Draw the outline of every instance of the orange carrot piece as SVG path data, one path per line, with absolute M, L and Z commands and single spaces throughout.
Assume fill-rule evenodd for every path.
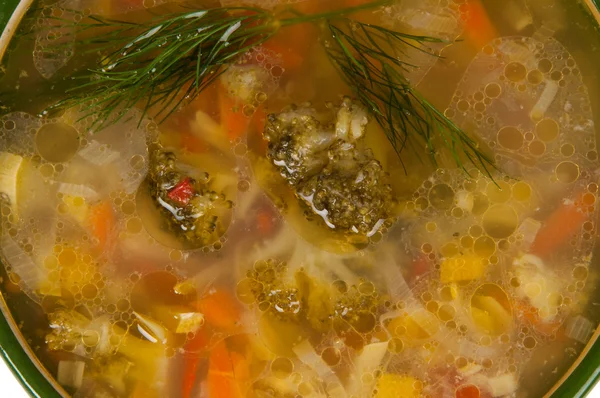
M 564 246 L 572 235 L 576 234 L 585 222 L 589 219 L 590 215 L 582 205 L 582 201 L 585 195 L 578 195 L 578 199 L 574 201 L 568 201 L 560 205 L 543 224 L 536 236 L 534 241 L 531 246 L 530 253 L 543 257 L 548 255 Z
M 90 221 L 92 233 L 98 240 L 101 248 L 106 248 L 109 240 L 111 232 L 115 226 L 116 220 L 110 200 L 105 200 L 93 207 L 90 212 Z
M 230 141 L 233 141 L 243 136 L 247 132 L 250 121 L 250 118 L 243 114 L 243 106 L 229 95 L 223 87 L 219 92 L 220 116 L 221 124 L 225 130 Z
M 470 384 L 466 384 L 468 385 L 462 385 L 457 388 L 455 393 L 455 397 L 458 398 L 480 398 L 480 391 L 478 387 L 474 385 Z
M 242 354 L 229 350 L 226 341 L 222 341 L 211 350 L 211 354 L 209 362 L 209 369 L 207 377 L 208 388 L 210 397 L 229 398 L 240 398 L 244 396 L 241 385 L 249 379 L 249 371 L 246 359 Z
M 515 311 L 518 317 L 524 318 L 529 322 L 536 331 L 544 335 L 548 336 L 554 334 L 561 326 L 561 322 L 556 320 L 550 321 L 543 321 L 538 314 L 537 309 L 528 302 L 524 300 L 517 300 L 514 304 Z M 560 333 L 555 336 L 559 337 Z
M 209 340 L 206 329 L 202 328 L 196 332 L 196 334 L 192 340 L 188 341 L 184 347 L 185 352 L 184 357 L 184 362 L 182 372 L 182 398 L 190 398 L 192 395 L 194 387 L 196 383 L 198 369 L 201 359 L 199 352 L 206 348 L 207 348 Z
M 482 0 L 467 0 L 461 7 L 461 11 L 463 11 L 464 31 L 464 36 L 466 41 L 478 50 L 484 47 L 485 45 L 498 36 L 497 31 L 491 21 L 481 1 Z
M 180 142 L 181 146 L 189 152 L 196 153 L 200 153 L 205 152 L 206 148 L 207 148 L 206 144 L 195 135 L 190 132 L 183 132 L 180 136 Z
M 241 312 L 241 307 L 237 299 L 227 292 L 222 290 L 215 290 L 210 293 L 199 300 L 198 305 L 199 310 L 204 316 L 206 322 L 212 326 L 229 332 L 235 332 L 238 328 Z
M 274 216 L 272 212 L 267 209 L 260 209 L 256 215 L 256 219 L 258 231 L 265 236 L 269 236 L 273 232 L 274 228 L 274 224 L 273 220 Z
M 277 37 L 268 41 L 262 45 L 262 47 L 275 53 L 280 55 L 283 62 L 283 67 L 286 69 L 297 69 L 304 64 L 304 57 L 297 52 L 291 47 Z

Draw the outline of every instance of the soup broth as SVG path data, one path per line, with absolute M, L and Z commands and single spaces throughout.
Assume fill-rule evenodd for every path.
M 106 125 L 98 122 L 98 110 L 112 106 L 110 101 L 82 102 L 51 112 L 48 107 L 72 96 L 87 70 L 99 68 L 117 81 L 120 65 L 104 62 L 105 55 L 128 49 L 169 28 L 165 24 L 106 47 L 92 41 L 119 27 L 91 24 L 94 20 L 150 24 L 167 15 L 194 12 L 200 24 L 203 10 L 229 7 L 222 17 L 253 14 L 258 7 L 271 15 L 270 22 L 365 5 L 368 1 L 342 0 L 207 0 L 180 4 L 166 0 L 62 0 L 36 1 L 10 44 L 0 78 L 1 294 L 35 357 L 71 397 L 544 397 L 572 365 L 593 335 L 600 319 L 597 304 L 598 266 L 595 252 L 599 161 L 596 122 L 600 111 L 598 64 L 600 34 L 585 2 L 567 0 L 404 0 L 352 13 L 352 20 L 412 35 L 438 38 L 424 44 L 409 38 L 399 46 L 381 44 L 379 32 L 373 41 L 388 57 L 405 60 L 401 81 L 414 98 L 425 98 L 439 111 L 438 119 L 426 119 L 435 130 L 444 116 L 472 138 L 477 152 L 458 152 L 464 163 L 456 163 L 456 141 L 435 133 L 430 141 L 391 139 L 386 124 L 362 100 L 370 86 L 352 90 L 360 79 L 344 79 L 344 70 L 362 75 L 367 64 L 349 63 L 348 70 L 333 62 L 330 51 L 336 43 L 325 22 L 285 24 L 269 38 L 232 57 L 197 96 L 183 84 L 172 100 L 182 104 L 161 116 L 161 105 L 144 98 L 117 109 L 122 117 Z M 224 29 L 216 45 L 228 46 L 242 24 Z M 468 162 L 467 153 L 487 153 L 494 165 Z M 422 114 L 406 108 L 406 132 Z M 153 59 L 171 42 L 156 43 Z M 367 26 L 349 22 L 349 31 L 359 32 Z M 209 23 L 194 31 L 195 36 L 213 28 Z M 144 78 L 130 96 L 144 90 Z M 153 68 L 146 79 L 160 79 Z M 169 70 L 176 77 L 178 63 Z

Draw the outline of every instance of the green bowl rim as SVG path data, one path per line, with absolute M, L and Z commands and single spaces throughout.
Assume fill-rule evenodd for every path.
M 67 396 L 57 384 L 49 379 L 50 375 L 41 368 L 37 362 L 30 355 L 31 348 L 25 349 L 22 343 L 22 337 L 19 332 L 5 302 L 0 293 L 0 350 L 0 355 L 9 367 L 14 375 L 23 387 L 34 398 L 60 398 Z M 568 396 L 576 398 L 583 398 L 591 391 L 600 378 L 600 341 L 598 337 L 600 330 L 598 329 L 581 355 L 585 355 L 580 361 L 576 361 L 577 365 L 558 387 L 552 392 L 551 397 L 556 398 Z M 21 0 L 0 0 L 0 32 L 2 32 Z M 595 6 L 600 12 L 600 0 L 587 0 L 588 6 Z M 0 52 L 0 62 L 2 56 Z

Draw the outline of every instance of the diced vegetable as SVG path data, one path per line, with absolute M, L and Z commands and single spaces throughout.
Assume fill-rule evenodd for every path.
M 202 358 L 199 352 L 207 348 L 209 340 L 206 330 L 200 329 L 196 333 L 193 339 L 189 340 L 184 347 L 184 362 L 182 370 L 182 398 L 191 398 L 198 376 L 197 372 Z
M 321 379 L 327 386 L 327 392 L 330 397 L 338 397 L 347 396 L 341 387 L 341 383 L 338 377 L 320 355 L 318 355 L 311 344 L 308 340 L 304 340 L 293 348 L 293 351 L 301 362 L 308 366 L 310 369 L 314 370 Z
M 47 346 L 51 351 L 89 347 L 93 347 L 90 357 L 95 358 L 105 358 L 114 354 L 120 354 L 126 358 L 117 368 L 122 369 L 129 362 L 134 364 L 130 372 L 135 379 L 147 381 L 152 386 L 164 386 L 166 382 L 166 369 L 167 359 L 164 345 L 136 338 L 127 332 L 112 324 L 110 317 L 104 316 L 90 319 L 76 310 L 59 310 L 49 314 L 49 324 L 51 331 L 46 337 Z M 83 353 L 87 352 L 82 348 Z
M 581 315 L 577 315 L 567 321 L 566 326 L 566 336 L 586 345 L 594 332 L 596 328 L 594 324 L 589 320 Z
M 474 322 L 483 331 L 495 335 L 499 335 L 508 329 L 512 323 L 512 316 L 494 297 L 479 295 L 472 298 L 471 312 Z
M 243 104 L 232 99 L 228 93 L 223 90 L 219 93 L 220 113 L 220 120 L 229 140 L 233 141 L 244 136 L 248 129 L 251 118 L 243 113 Z
M 541 120 L 554 100 L 558 92 L 559 88 L 558 83 L 552 80 L 545 80 L 545 86 L 543 91 L 535 105 L 533 107 L 530 113 L 530 117 L 534 120 Z
M 564 287 L 564 282 L 549 269 L 545 266 L 543 261 L 538 257 L 531 254 L 526 254 L 514 260 L 515 270 L 520 282 L 519 286 L 517 290 L 521 298 L 526 299 L 537 310 L 535 311 L 539 316 L 541 321 L 546 322 L 551 322 L 555 317 L 561 302 L 559 298 Z
M 491 377 L 487 378 L 487 383 L 490 389 L 490 391 L 493 397 L 505 396 L 509 395 L 513 393 L 517 390 L 518 386 L 518 382 L 516 376 L 512 373 L 508 373 L 499 376 Z
M 456 389 L 455 398 L 479 398 L 480 396 L 480 391 L 478 387 L 474 385 L 470 384 L 465 384 L 467 385 L 462 385 L 460 386 Z
M 116 221 L 111 202 L 106 200 L 94 206 L 90 210 L 90 224 L 91 230 L 96 239 L 98 240 L 100 248 L 106 249 L 110 239 L 111 234 L 116 225 Z
M 358 397 L 369 396 L 373 388 L 373 385 L 364 382 L 362 378 L 364 374 L 371 374 L 377 370 L 381 366 L 388 349 L 388 342 L 373 343 L 366 345 L 363 349 L 363 351 L 353 360 L 355 371 L 348 390 L 350 395 L 353 395 Z
M 423 309 L 419 309 L 409 314 L 395 318 L 388 324 L 387 328 L 393 336 L 399 336 L 397 333 L 398 330 L 403 330 L 406 335 L 405 337 L 416 340 L 426 339 L 434 336 L 439 330 L 441 326 L 438 318 L 430 312 Z
M 528 217 L 529 218 L 524 219 L 518 228 L 516 233 L 522 235 L 520 250 L 527 252 L 535 240 L 538 233 L 540 229 L 542 224 L 538 221 Z
M 240 303 L 235 298 L 225 291 L 220 289 L 212 288 L 207 295 L 201 298 L 198 303 L 199 312 L 203 315 L 206 322 L 215 327 L 230 332 L 236 331 L 240 323 L 241 311 Z
M 63 203 L 66 207 L 66 213 L 76 220 L 78 223 L 83 224 L 88 220 L 90 207 L 86 202 L 84 198 L 79 196 L 73 196 L 65 194 L 62 198 Z
M 478 50 L 498 36 L 496 29 L 490 19 L 481 0 L 468 0 L 461 5 L 464 16 L 463 19 L 465 25 L 464 34 L 466 41 Z
M 138 331 L 148 340 L 154 343 L 159 342 L 162 344 L 167 344 L 167 332 L 165 328 L 157 321 L 149 317 L 134 311 L 134 314 L 138 320 L 139 324 L 138 327 Z
M 10 205 L 13 211 L 16 211 L 17 199 L 17 180 L 19 171 L 23 162 L 23 157 L 6 152 L 0 152 L 0 193 L 4 194 Z
M 12 268 L 12 272 L 17 275 L 20 280 L 21 287 L 30 292 L 33 292 L 40 288 L 47 279 L 46 275 L 47 271 L 41 267 L 39 267 L 25 251 L 7 234 L 3 234 L 0 240 L 0 245 L 2 248 L 2 252 L 6 261 Z M 43 293 L 47 294 L 50 292 L 45 292 Z
M 188 312 L 186 313 L 179 313 L 177 316 L 177 321 L 178 321 L 175 333 L 181 334 L 196 333 L 204 323 L 204 317 L 201 313 L 195 312 Z
M 440 265 L 440 279 L 442 283 L 449 283 L 463 281 L 468 281 L 481 278 L 484 274 L 486 269 L 486 263 L 481 257 L 471 254 L 467 254 L 454 257 L 444 258 Z
M 85 362 L 81 361 L 69 361 L 61 360 L 58 365 L 57 378 L 58 383 L 66 387 L 71 387 L 77 389 L 79 389 L 82 385 L 85 368 Z
M 569 238 L 577 233 L 585 221 L 589 220 L 589 216 L 582 206 L 578 204 L 582 195 L 579 195 L 576 201 L 570 200 L 566 200 L 544 221 L 533 242 L 529 252 L 541 257 L 544 257 L 559 249 L 567 243 Z
M 238 335 L 220 342 L 211 350 L 209 362 L 209 369 L 207 377 L 208 391 L 210 397 L 214 397 L 241 398 L 245 396 L 245 390 L 248 386 L 250 381 L 250 362 L 252 358 L 256 353 L 247 351 L 255 348 L 251 341 L 251 337 L 244 335 Z
M 78 152 L 78 156 L 91 163 L 97 166 L 101 166 L 113 163 L 120 158 L 121 154 L 120 153 L 109 148 L 108 145 L 99 142 L 95 140 L 91 140 L 87 146 L 82 149 Z
M 190 201 L 194 195 L 195 191 L 190 178 L 186 178 L 181 181 L 173 188 L 168 192 L 168 197 L 175 202 L 183 206 L 187 205 Z
M 409 376 L 404 375 L 385 373 L 377 381 L 377 393 L 375 394 L 375 398 L 415 398 L 420 396 L 423 387 L 421 382 L 414 378 Z

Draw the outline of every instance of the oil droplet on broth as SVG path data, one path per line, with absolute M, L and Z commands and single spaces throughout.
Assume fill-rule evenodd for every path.
M 528 336 L 523 339 L 523 346 L 527 349 L 534 349 L 537 344 L 537 342 L 534 337 L 530 336 Z
M 520 149 L 523 145 L 524 139 L 523 135 L 517 128 L 510 126 L 506 126 L 499 130 L 497 136 L 497 142 L 503 147 L 507 149 L 514 150 Z
M 518 216 L 515 210 L 510 206 L 503 204 L 498 204 L 490 207 L 483 215 L 482 224 L 484 231 L 490 236 L 497 239 L 507 238 L 515 231 L 518 225 Z
M 454 206 L 454 192 L 450 186 L 446 184 L 439 184 L 432 187 L 429 193 L 428 197 L 429 201 L 433 207 L 442 210 L 447 210 Z
M 526 183 L 521 181 L 516 183 L 515 184 L 512 188 L 512 192 L 514 199 L 518 200 L 519 201 L 525 201 L 530 199 L 531 195 L 531 187 Z
M 557 122 L 552 119 L 546 118 L 537 123 L 535 129 L 535 133 L 537 138 L 545 142 L 549 142 L 553 141 L 558 137 L 559 133 L 559 126 Z
M 508 201 L 510 198 L 512 193 L 510 184 L 503 181 L 499 181 L 495 183 L 497 184 L 492 183 L 488 184 L 486 190 L 486 194 L 491 201 L 497 203 L 502 203 Z
M 541 59 L 538 63 L 538 69 L 543 73 L 547 73 L 551 71 L 553 66 L 551 61 L 549 59 L 543 58 L 545 59 Z
M 292 362 L 287 358 L 279 357 L 274 360 L 271 364 L 271 370 L 275 377 L 282 379 L 286 378 L 293 372 L 294 366 Z
M 518 62 L 511 62 L 506 65 L 504 70 L 504 74 L 509 81 L 518 82 L 526 78 L 527 70 L 525 66 Z
M 79 148 L 79 134 L 75 128 L 63 123 L 53 123 L 42 126 L 36 134 L 35 138 L 35 142 L 38 153 L 47 161 L 55 163 L 64 162 L 70 160 L 75 154 Z
M 474 252 L 479 256 L 483 258 L 487 258 L 494 254 L 496 247 L 494 240 L 487 236 L 481 236 L 475 240 L 473 248 Z
M 556 177 L 560 182 L 565 183 L 573 183 L 578 179 L 580 174 L 580 170 L 578 165 L 570 161 L 563 161 L 556 166 L 555 173 Z
M 528 82 L 534 85 L 538 85 L 542 82 L 544 78 L 542 72 L 536 69 L 537 70 L 533 70 L 528 73 L 527 78 Z
M 485 93 L 488 97 L 492 98 L 496 98 L 497 97 L 501 94 L 502 90 L 500 85 L 496 83 L 490 83 L 486 85 L 485 89 Z
M 340 362 L 341 358 L 341 353 L 337 348 L 333 347 L 326 347 L 321 354 L 322 359 L 330 366 L 334 366 L 338 364 Z
M 532 141 L 529 145 L 529 150 L 530 154 L 537 157 L 542 155 L 545 153 L 546 147 L 544 143 L 538 140 L 534 140 L 536 141 Z
M 588 271 L 586 267 L 581 265 L 577 266 L 573 269 L 573 276 L 576 280 L 580 281 L 584 281 L 587 277 L 588 275 Z

